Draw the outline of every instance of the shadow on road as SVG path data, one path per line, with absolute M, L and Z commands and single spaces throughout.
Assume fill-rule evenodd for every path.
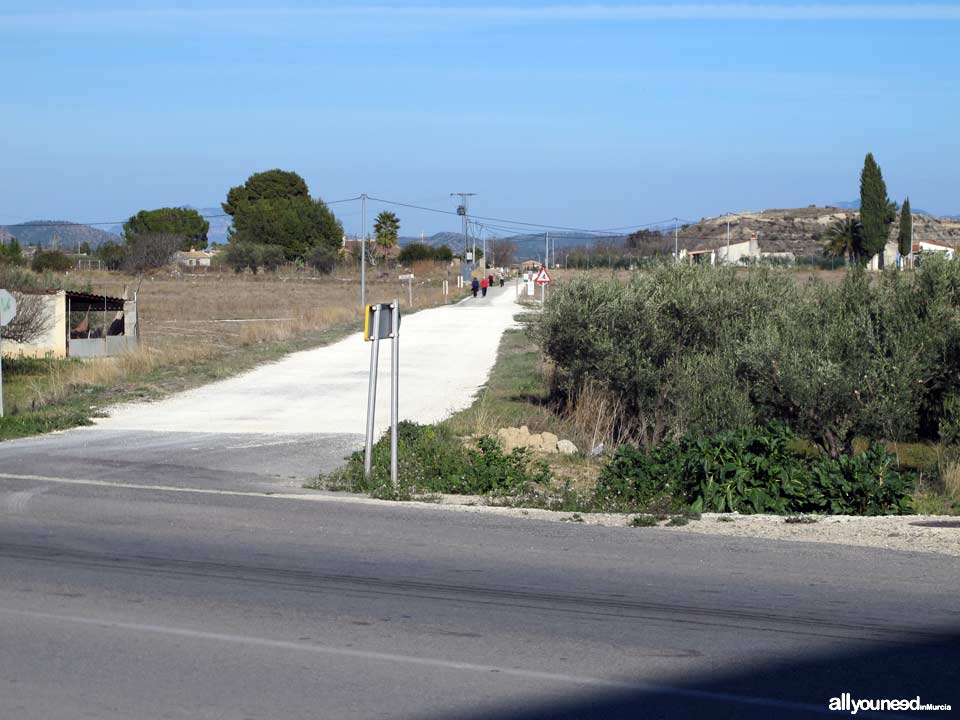
M 953 712 L 873 712 L 829 709 L 830 700 L 848 692 L 853 699 L 913 699 L 919 696 L 923 703 L 951 705 L 954 711 L 960 707 L 960 630 L 954 629 L 942 632 L 940 641 L 888 643 L 866 649 L 808 657 L 793 662 L 771 663 L 733 674 L 693 678 L 681 684 L 609 691 L 579 690 L 573 685 L 567 694 L 576 699 L 560 699 L 520 706 L 511 705 L 456 717 L 465 720 L 612 720 L 631 718 L 718 718 L 777 719 L 831 716 L 838 717 L 921 717 L 932 718 L 953 716 Z M 437 720 L 448 716 L 429 716 Z

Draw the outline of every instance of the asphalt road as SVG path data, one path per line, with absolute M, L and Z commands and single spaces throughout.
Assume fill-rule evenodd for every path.
M 19 478 L 4 465 L 0 479 L 0 718 L 418 718 L 811 717 L 825 712 L 831 696 L 912 698 L 960 704 L 960 565 L 951 557 L 864 549 L 684 535 L 665 529 L 613 529 L 345 501 L 317 501 L 184 489 L 158 490 Z
M 386 504 L 331 494 L 289 499 L 278 494 L 300 491 L 301 479 L 336 465 L 361 440 L 348 422 L 341 433 L 297 433 L 277 414 L 287 432 L 211 431 L 113 425 L 0 444 L 0 719 L 149 718 L 461 718 L 526 720 L 536 718 L 795 718 L 828 714 L 829 699 L 846 692 L 857 698 L 914 698 L 960 706 L 960 562 L 938 555 L 694 535 L 649 528 L 607 528 Z

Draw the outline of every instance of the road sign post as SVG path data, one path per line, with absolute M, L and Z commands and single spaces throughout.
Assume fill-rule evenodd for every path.
M 372 471 L 372 455 L 375 427 L 377 381 L 379 358 L 379 340 L 392 339 L 391 358 L 391 483 L 395 494 L 399 493 L 398 468 L 398 433 L 399 339 L 399 329 L 401 320 L 399 302 L 396 298 L 392 303 L 384 303 L 366 306 L 364 324 L 364 340 L 372 342 L 368 394 L 364 465 L 365 476 L 369 478 Z
M 540 269 L 534 281 L 541 287 L 542 295 L 542 302 L 545 302 L 546 296 L 546 286 L 551 283 L 552 279 L 549 274 L 545 266 Z
M 0 328 L 7 326 L 16 317 L 17 307 L 16 300 L 6 289 L 0 289 Z M 2 334 L 0 334 L 0 418 L 4 417 L 3 396 L 2 361 Z
M 408 283 L 408 296 L 409 306 L 412 307 L 412 281 L 416 278 L 414 274 L 410 273 L 410 274 L 399 275 L 399 280 L 404 281 L 405 279 Z

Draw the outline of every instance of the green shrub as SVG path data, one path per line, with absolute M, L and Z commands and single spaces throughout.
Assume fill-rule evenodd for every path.
M 31 263 L 31 269 L 35 272 L 39 273 L 48 271 L 53 272 L 65 272 L 73 269 L 74 265 L 73 261 L 62 252 L 57 250 L 51 251 L 42 251 L 35 254 Z
M 308 264 L 320 273 L 326 275 L 331 274 L 336 267 L 337 257 L 336 251 L 326 246 L 318 246 L 312 250 L 307 260 Z
M 875 277 L 853 268 L 837 287 L 815 282 L 800 286 L 790 273 L 760 268 L 738 276 L 734 269 L 669 265 L 635 273 L 628 283 L 580 276 L 553 291 L 536 328 L 537 339 L 555 367 L 555 401 L 567 410 L 586 388 L 595 387 L 620 401 L 612 422 L 612 440 L 649 448 L 692 434 L 716 434 L 725 428 L 784 423 L 835 459 L 851 454 L 854 437 L 903 441 L 937 438 L 958 423 L 952 398 L 960 394 L 960 259 L 948 261 L 933 258 L 915 273 L 887 272 Z
M 426 425 L 405 421 L 398 424 L 398 476 L 401 498 L 424 492 L 464 494 L 510 494 L 520 492 L 530 483 L 546 483 L 551 476 L 545 464 L 532 460 L 528 450 L 519 448 L 508 454 L 504 453 L 495 439 L 484 437 L 479 439 L 477 449 L 468 449 L 446 424 Z M 373 447 L 371 478 L 364 477 L 364 452 L 359 450 L 351 455 L 346 466 L 326 478 L 327 482 L 379 497 L 393 497 L 390 475 L 390 436 L 388 431 Z
M 856 455 L 848 455 L 835 459 L 824 457 L 813 463 L 804 512 L 821 512 L 833 514 L 874 515 L 906 514 L 912 511 L 910 494 L 913 484 L 912 477 L 897 470 L 895 466 L 895 458 L 880 445 L 876 443 L 864 452 Z
M 859 455 L 844 455 L 837 459 L 824 455 L 812 458 L 798 453 L 792 447 L 793 436 L 781 425 L 762 429 L 731 431 L 703 437 L 686 437 L 648 451 L 630 446 L 619 447 L 599 474 L 595 500 L 602 508 L 652 512 L 667 516 L 683 507 L 691 511 L 757 513 L 815 513 L 868 515 L 908 513 L 911 509 L 909 495 L 913 478 L 896 470 L 893 457 L 877 444 Z
M 449 262 L 453 257 L 451 249 L 446 245 L 434 247 L 424 243 L 414 242 L 403 247 L 398 254 L 398 262 L 405 265 L 421 261 L 444 261 Z

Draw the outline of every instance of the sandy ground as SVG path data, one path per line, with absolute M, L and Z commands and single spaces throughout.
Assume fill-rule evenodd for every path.
M 294 354 L 231 379 L 207 385 L 158 402 L 123 405 L 111 408 L 109 417 L 97 421 L 99 427 L 116 430 L 240 433 L 365 433 L 367 385 L 371 347 L 358 333 L 334 344 Z M 416 313 L 402 319 L 400 339 L 400 418 L 424 423 L 435 422 L 469 406 L 493 367 L 502 332 L 514 324 L 514 315 L 519 311 L 513 287 L 494 291 L 484 299 L 469 298 L 457 304 Z M 380 343 L 380 381 L 378 385 L 377 424 L 380 431 L 389 426 L 390 342 Z

